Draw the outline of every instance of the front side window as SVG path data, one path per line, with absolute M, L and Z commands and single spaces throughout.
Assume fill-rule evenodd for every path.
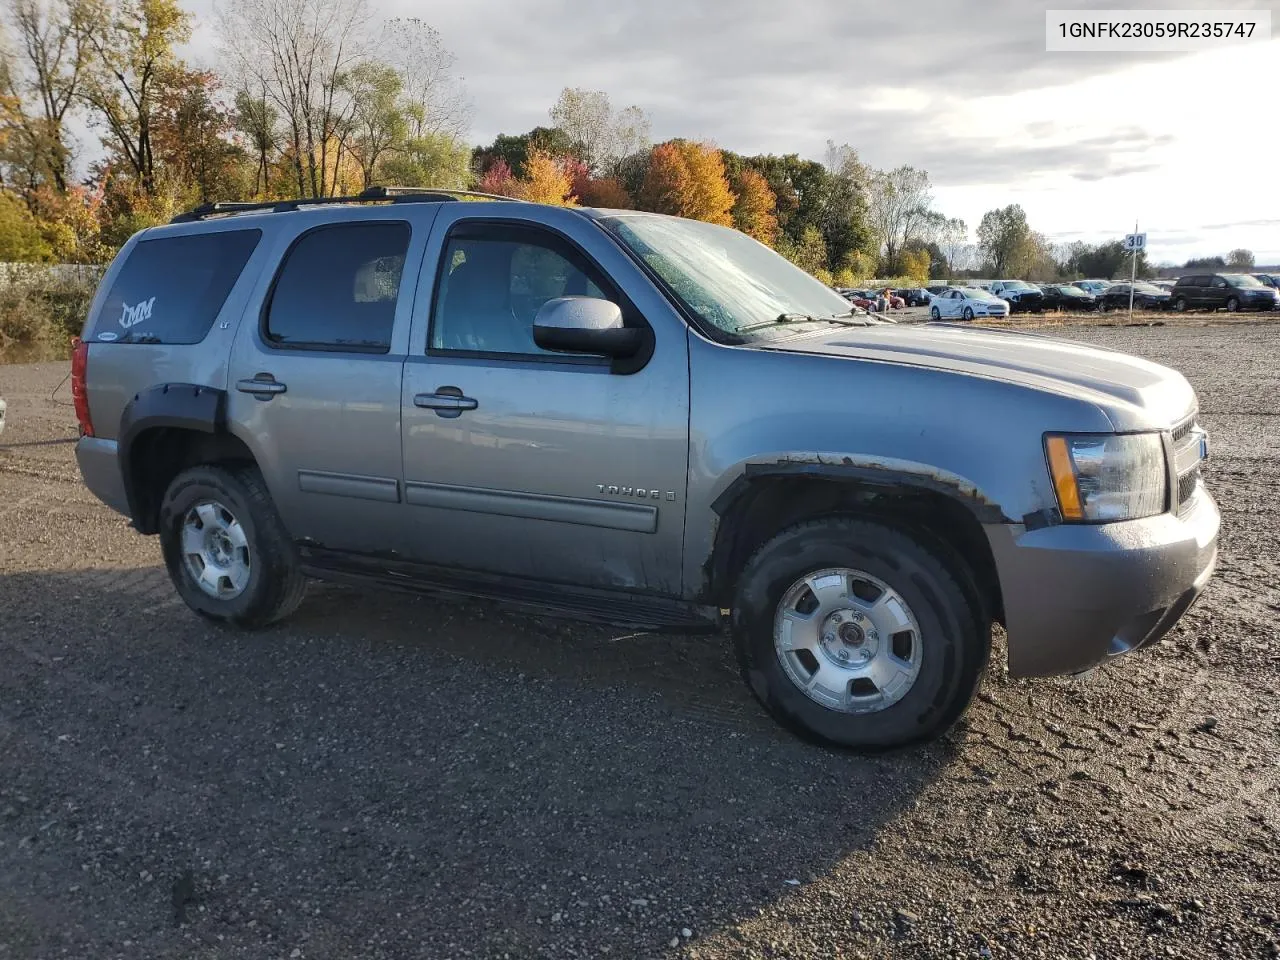
M 194 344 L 203 340 L 259 241 L 261 230 L 215 231 L 142 240 L 133 247 L 111 287 L 86 336 L 87 340 L 128 343 Z
M 566 358 L 562 353 L 541 349 L 533 341 L 533 323 L 539 309 L 549 300 L 567 296 L 587 296 L 619 302 L 597 270 L 565 241 L 542 230 L 485 224 L 453 231 L 446 246 L 431 327 L 430 349 L 483 353 Z
M 410 237 L 409 224 L 398 221 L 337 224 L 306 232 L 291 248 L 278 275 L 266 314 L 264 334 L 269 343 L 277 347 L 383 353 L 389 350 L 404 263 Z
M 686 309 L 705 324 L 731 336 L 751 340 L 790 335 L 802 317 L 812 317 L 825 327 L 824 318 L 850 315 L 849 305 L 839 294 L 755 240 L 735 230 L 703 222 L 641 214 L 611 217 L 600 222 L 656 275 Z
M 1225 279 L 1233 286 L 1237 288 L 1262 288 L 1264 285 L 1260 280 L 1248 275 L 1230 275 Z

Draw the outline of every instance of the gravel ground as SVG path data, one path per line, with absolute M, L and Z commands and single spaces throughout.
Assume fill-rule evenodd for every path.
M 1012 681 L 994 664 L 978 700 L 954 735 L 926 749 L 869 759 L 811 748 L 775 728 L 741 687 L 725 643 L 704 637 L 634 636 L 454 602 L 318 586 L 293 621 L 260 634 L 225 632 L 194 617 L 178 602 L 159 564 L 157 543 L 132 532 L 80 487 L 70 448 L 75 426 L 60 364 L 0 368 L 10 421 L 0 452 L 0 958 L 703 957 L 1272 957 L 1280 955 L 1280 716 L 1274 623 L 1280 607 L 1280 328 L 1261 321 L 1222 326 L 1058 327 L 1055 332 L 1146 355 L 1184 370 L 1198 389 L 1214 446 L 1208 480 L 1225 513 L 1221 568 L 1203 599 L 1159 647 L 1080 680 Z

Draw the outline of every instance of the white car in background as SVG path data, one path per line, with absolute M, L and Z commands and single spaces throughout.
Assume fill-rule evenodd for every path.
M 956 287 L 934 296 L 930 306 L 930 315 L 932 320 L 951 319 L 971 320 L 981 317 L 1008 317 L 1010 309 L 1009 304 L 1004 300 L 985 290 L 971 287 Z

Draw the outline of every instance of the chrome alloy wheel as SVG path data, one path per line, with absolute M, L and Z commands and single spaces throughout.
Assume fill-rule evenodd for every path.
M 921 632 L 915 617 L 903 598 L 882 580 L 851 568 L 832 568 L 813 572 L 796 581 L 783 595 L 775 614 L 774 645 L 780 662 L 790 680 L 809 698 L 834 711 L 856 714 L 874 713 L 894 705 L 910 690 L 919 673 L 922 657 Z
M 201 501 L 193 506 L 184 517 L 181 538 L 183 559 L 187 572 L 204 593 L 219 600 L 230 600 L 240 595 L 248 585 L 251 569 L 250 551 L 245 533 L 239 521 L 224 505 L 215 501 Z

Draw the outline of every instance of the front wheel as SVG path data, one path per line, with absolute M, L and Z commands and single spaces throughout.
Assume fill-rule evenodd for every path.
M 1232 297 L 1226 301 L 1226 310 L 1231 313 L 1237 312 L 1241 306 L 1238 298 Z
M 736 652 L 743 676 L 754 695 L 779 722 L 805 737 L 823 743 L 867 751 L 885 750 L 935 738 L 952 726 L 965 712 L 980 682 L 989 655 L 990 628 L 973 591 L 961 587 L 963 573 L 917 539 L 893 527 L 846 517 L 802 523 L 775 536 L 750 559 L 739 581 L 733 617 Z
M 965 307 L 962 315 L 964 320 L 968 321 L 972 321 L 974 318 L 974 311 L 969 307 Z
M 245 627 L 262 627 L 286 616 L 298 606 L 305 590 L 305 579 L 299 569 L 298 555 L 267 491 L 261 473 L 253 466 L 228 467 L 207 465 L 186 469 L 172 481 L 161 504 L 159 531 L 163 556 L 170 576 L 183 600 L 197 613 L 209 619 Z

